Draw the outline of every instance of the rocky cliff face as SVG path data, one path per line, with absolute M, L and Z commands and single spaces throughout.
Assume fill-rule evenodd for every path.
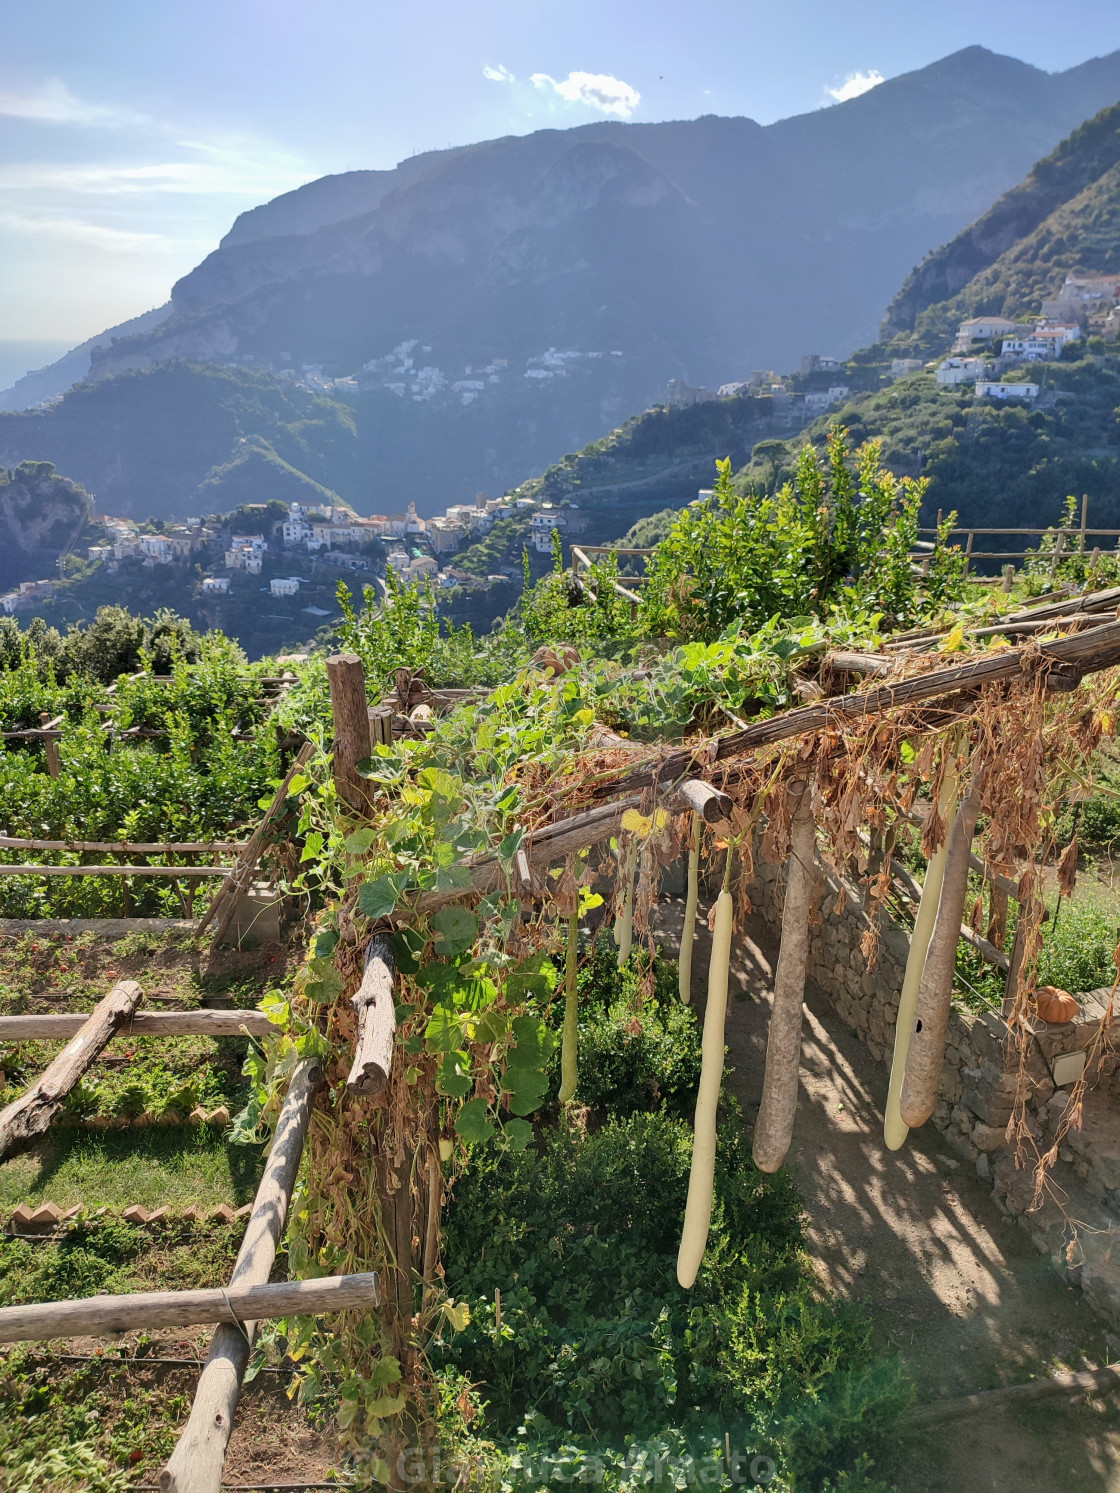
M 87 523 L 90 507 L 89 497 L 83 488 L 66 478 L 59 476 L 50 462 L 24 462 L 11 471 L 0 468 L 0 585 L 11 586 L 20 580 L 50 575 L 54 570 L 59 554 L 68 548 Z
M 880 334 L 885 340 L 901 332 L 912 331 L 923 312 L 955 296 L 1007 253 L 1041 229 L 1047 219 L 1072 202 L 1120 162 L 1120 104 L 1101 111 L 1034 167 L 1025 181 L 1001 197 L 986 213 L 950 242 L 927 257 L 908 278 L 890 305 Z
M 950 239 L 1088 114 L 1120 96 L 1120 54 L 1056 76 L 972 47 L 842 105 L 762 128 L 748 120 L 715 118 L 643 126 L 604 122 L 569 131 L 546 131 L 413 158 L 392 172 L 360 172 L 321 180 L 241 217 L 219 249 L 174 287 L 172 318 L 151 334 L 96 353 L 97 377 L 173 356 L 308 360 L 348 374 L 408 337 L 431 345 L 439 365 L 542 350 L 562 337 L 593 336 L 648 362 L 651 396 L 666 367 L 693 382 L 724 381 L 757 366 L 790 367 L 812 347 L 838 355 L 873 337 L 882 304 L 930 244 Z

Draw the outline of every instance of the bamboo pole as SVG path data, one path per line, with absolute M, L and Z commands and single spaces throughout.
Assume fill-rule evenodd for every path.
M 233 1037 L 246 1035 L 260 1037 L 276 1032 L 276 1028 L 262 1012 L 251 1010 L 207 1010 L 135 1012 L 122 1021 L 119 1035 L 160 1037 L 185 1036 Z M 0 1017 L 0 1043 L 67 1040 L 81 1031 L 88 1018 L 85 1013 L 68 1014 L 29 1014 Z
M 120 982 L 107 994 L 41 1076 L 25 1093 L 0 1113 L 0 1158 L 4 1158 L 46 1131 L 65 1099 L 124 1021 L 135 1011 L 142 994 L 139 984 L 128 980 Z
M 774 980 L 774 998 L 769 1026 L 762 1098 L 754 1133 L 753 1158 L 760 1171 L 774 1172 L 782 1165 L 791 1143 L 798 1095 L 804 995 L 809 939 L 809 920 L 816 865 L 816 836 L 808 781 L 802 779 L 791 782 L 787 791 L 793 799 L 786 891 L 783 911 L 781 945 Z
M 107 1335 L 213 1323 L 232 1324 L 235 1331 L 247 1319 L 252 1321 L 280 1317 L 368 1309 L 380 1303 L 377 1274 L 369 1273 L 213 1289 L 133 1293 L 0 1308 L 0 1343 Z
M 162 1493 L 220 1493 L 225 1454 L 256 1327 L 255 1320 L 243 1320 L 239 1326 L 220 1325 L 215 1332 L 205 1366 L 200 1377 L 190 1417 L 158 1481 Z M 230 1287 L 262 1286 L 270 1276 L 299 1167 L 319 1073 L 316 1059 L 303 1059 L 293 1072 L 276 1126 L 269 1155 L 231 1278 Z

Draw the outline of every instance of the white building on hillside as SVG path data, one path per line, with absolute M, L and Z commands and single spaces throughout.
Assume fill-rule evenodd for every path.
M 1014 335 L 1018 328 L 1018 324 L 1006 318 L 990 316 L 969 318 L 960 323 L 953 351 L 960 352 L 968 351 L 970 344 L 975 341 L 989 341 L 995 338 Z
M 944 360 L 937 370 L 936 381 L 939 386 L 952 387 L 966 382 L 973 381 L 985 372 L 985 360 L 980 358 L 967 358 L 951 357 Z
M 274 596 L 290 596 L 298 593 L 300 586 L 300 579 L 293 577 L 284 578 L 278 577 L 270 580 L 270 593 Z
M 1039 385 L 1032 383 L 1007 383 L 984 381 L 976 381 L 974 391 L 977 398 L 986 397 L 1002 400 L 1030 401 L 1036 398 L 1039 392 Z

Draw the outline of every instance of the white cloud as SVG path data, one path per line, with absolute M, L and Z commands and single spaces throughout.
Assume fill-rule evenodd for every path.
M 834 102 L 841 103 L 858 97 L 876 87 L 885 81 L 883 74 L 876 69 L 850 74 L 838 88 L 826 88 L 826 92 Z
M 121 230 L 74 218 L 15 214 L 0 215 L 0 224 L 13 231 L 77 243 L 107 252 L 141 254 L 165 252 L 179 246 L 164 234 L 150 232 Z
M 583 104 L 606 114 L 628 119 L 640 102 L 640 94 L 629 84 L 612 76 L 578 71 L 569 73 L 566 79 L 559 81 L 544 73 L 532 74 L 531 81 L 537 88 L 548 87 L 567 102 Z
M 146 117 L 130 109 L 95 104 L 78 98 L 61 79 L 51 78 L 24 90 L 0 90 L 0 115 L 47 123 L 110 127 L 132 126 L 147 122 Z
M 495 66 L 487 63 L 482 69 L 484 77 L 490 81 L 511 83 L 515 81 L 514 75 L 503 65 L 499 64 Z

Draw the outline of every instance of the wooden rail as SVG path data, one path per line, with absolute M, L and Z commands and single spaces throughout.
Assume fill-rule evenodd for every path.
M 0 1308 L 0 1343 L 54 1339 L 90 1335 L 107 1335 L 213 1323 L 232 1324 L 237 1331 L 243 1321 L 359 1309 L 368 1310 L 379 1303 L 378 1276 L 371 1273 L 210 1289 L 133 1293 Z
M 256 1321 L 243 1319 L 235 1326 L 222 1324 L 216 1330 L 187 1424 L 158 1480 L 162 1493 L 220 1493 L 225 1455 L 256 1328 Z M 278 1119 L 269 1155 L 228 1289 L 261 1286 L 269 1281 L 300 1163 L 320 1071 L 316 1060 L 304 1059 L 294 1070 Z
M 35 1083 L 21 1096 L 0 1113 L 0 1159 L 25 1146 L 47 1130 L 68 1095 L 117 1031 L 136 1009 L 141 997 L 141 988 L 135 981 L 121 981 L 104 997 L 92 1013 L 85 1017 L 78 1031 Z
M 23 838 L 0 834 L 0 849 L 54 850 L 75 853 L 166 854 L 214 854 L 238 852 L 246 846 L 246 841 L 170 842 L 146 842 L 54 840 Z
M 179 1011 L 134 1012 L 123 1020 L 118 1030 L 119 1035 L 161 1037 L 184 1036 L 235 1037 L 244 1035 L 260 1037 L 276 1033 L 277 1029 L 263 1012 L 252 1010 L 207 1010 Z M 80 1032 L 89 1017 L 82 1013 L 12 1015 L 0 1017 L 0 1043 L 45 1040 L 67 1040 Z
M 37 876 L 117 876 L 170 877 L 178 879 L 219 878 L 231 878 L 234 874 L 233 868 L 225 866 L 198 866 L 194 865 L 166 866 L 138 865 L 63 865 L 31 864 L 17 865 L 0 863 L 0 876 L 32 875 Z

